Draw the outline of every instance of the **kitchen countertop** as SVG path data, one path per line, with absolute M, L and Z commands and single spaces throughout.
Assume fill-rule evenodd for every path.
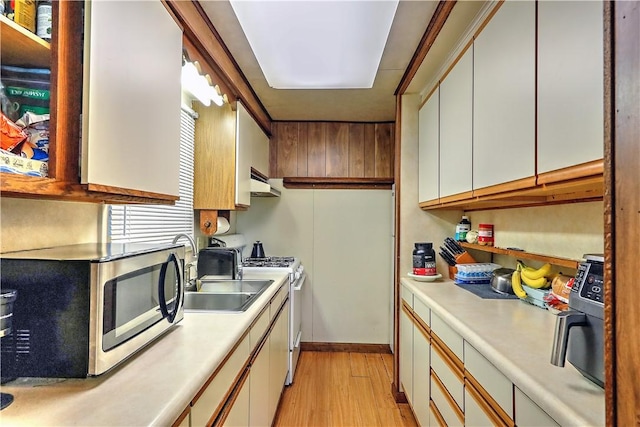
M 605 426 L 605 406 L 604 391 L 581 375 L 568 361 L 563 368 L 551 365 L 550 360 L 556 317 L 552 312 L 514 299 L 483 299 L 456 285 L 450 280 L 431 282 L 420 282 L 407 278 L 402 278 L 402 283 L 412 290 L 414 295 L 430 307 L 433 313 L 438 315 L 506 376 L 523 392 L 562 426 Z
M 20 378 L 1 387 L 2 392 L 12 394 L 15 400 L 12 404 L 0 412 L 0 423 L 4 426 L 36 425 L 45 426 L 79 425 L 86 426 L 98 425 L 116 426 L 169 425 L 175 422 L 207 380 L 224 359 L 283 283 L 288 283 L 288 276 L 285 272 L 245 273 L 245 278 L 274 279 L 273 283 L 246 312 L 240 313 L 185 312 L 183 320 L 166 334 L 114 369 L 100 376 L 83 379 L 58 379 Z

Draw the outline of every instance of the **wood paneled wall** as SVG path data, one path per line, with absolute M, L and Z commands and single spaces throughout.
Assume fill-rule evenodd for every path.
M 294 177 L 341 178 L 394 178 L 394 123 L 306 122 L 272 122 L 272 137 L 270 141 L 270 178 Z

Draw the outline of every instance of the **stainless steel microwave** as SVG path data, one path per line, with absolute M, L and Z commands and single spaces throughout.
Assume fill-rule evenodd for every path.
M 10 289 L 18 291 L 13 306 L 12 332 L 0 340 L 2 377 L 56 377 L 77 378 L 102 374 L 128 358 L 169 330 L 183 318 L 184 270 L 184 247 L 179 245 L 154 246 L 142 244 L 91 243 L 0 254 L 0 286 L 3 292 Z

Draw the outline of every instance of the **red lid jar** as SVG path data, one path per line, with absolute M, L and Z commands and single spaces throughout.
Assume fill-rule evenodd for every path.
M 478 245 L 494 246 L 494 228 L 493 224 L 479 224 L 478 229 Z

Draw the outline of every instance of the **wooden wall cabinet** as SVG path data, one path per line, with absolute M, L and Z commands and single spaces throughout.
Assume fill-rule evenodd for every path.
M 49 174 L 45 179 L 5 173 L 0 174 L 0 189 L 5 197 L 15 197 L 117 203 L 173 203 L 177 198 L 177 165 L 174 154 L 178 149 L 179 139 L 173 140 L 169 132 L 158 141 L 154 137 L 138 139 L 139 131 L 130 129 L 132 117 L 140 117 L 130 111 L 131 105 L 127 98 L 134 100 L 135 112 L 140 107 L 150 115 L 160 114 L 159 122 L 167 119 L 168 127 L 179 132 L 179 80 L 173 85 L 158 87 L 156 78 L 140 77 L 140 71 L 148 68 L 149 64 L 140 64 L 147 48 L 161 55 L 155 58 L 162 62 L 163 73 L 173 73 L 180 68 L 180 62 L 173 64 L 171 57 L 180 61 L 181 47 L 180 31 L 160 1 L 137 5 L 128 15 L 125 27 L 139 29 L 139 22 L 151 11 L 153 22 L 165 31 L 162 38 L 140 37 L 140 41 L 148 44 L 141 46 L 130 32 L 123 32 L 115 51 L 103 54 L 105 46 L 91 46 L 90 50 L 85 49 L 84 93 L 99 90 L 87 73 L 96 73 L 97 58 L 109 59 L 109 77 L 117 80 L 109 89 L 110 93 L 93 94 L 92 100 L 83 99 L 83 19 L 87 26 L 87 44 L 91 39 L 110 42 L 107 38 L 95 34 L 106 27 L 112 28 L 113 21 L 104 22 L 104 18 L 117 19 L 120 26 L 123 17 L 92 16 L 89 9 L 85 19 L 84 2 L 54 2 L 50 58 L 46 52 L 48 44 L 38 41 L 37 37 L 15 30 L 4 17 L 0 23 L 2 31 L 2 63 L 9 65 L 51 67 L 51 109 Z M 82 106 L 87 107 L 93 102 L 100 103 L 101 112 L 92 107 L 88 115 L 86 109 L 83 119 L 94 123 L 101 121 L 109 126 L 108 135 L 114 135 L 103 144 L 94 132 L 83 136 L 83 156 L 100 147 L 109 157 L 99 159 L 97 166 L 86 164 L 81 168 L 78 161 L 80 154 L 80 121 Z M 164 177 L 158 182 L 138 178 L 138 171 L 147 171 L 153 169 L 151 176 L 160 170 Z M 153 93 L 155 97 L 135 96 L 125 91 L 131 86 Z M 166 117 L 164 108 L 176 98 L 174 122 Z M 106 168 L 110 171 L 106 173 L 116 180 L 91 179 L 93 172 L 101 173 Z M 135 164 L 134 168 L 117 172 L 116 167 Z M 162 114 L 153 107 L 161 98 Z M 140 130 L 146 127 L 144 120 L 136 124 Z M 92 20 L 96 21 L 96 30 L 91 32 Z M 124 119 L 127 124 L 124 129 L 118 119 Z M 97 7 L 116 8 L 120 6 L 101 5 Z M 155 163 L 153 168 L 147 167 L 150 160 Z M 110 115 L 103 115 L 104 110 L 110 110 Z M 154 154 L 155 149 L 162 154 Z
M 394 123 L 304 122 L 273 122 L 272 127 L 273 134 L 270 144 L 270 178 L 294 177 L 327 178 L 394 178 Z
M 244 123 L 246 111 L 239 101 L 235 112 L 229 103 L 222 106 L 212 105 L 208 107 L 196 104 L 195 109 L 200 116 L 196 121 L 194 161 L 194 209 L 213 210 L 229 210 L 246 209 L 250 204 L 250 189 L 251 157 L 250 148 L 246 144 L 250 141 L 238 138 L 245 130 L 239 119 L 242 115 Z

